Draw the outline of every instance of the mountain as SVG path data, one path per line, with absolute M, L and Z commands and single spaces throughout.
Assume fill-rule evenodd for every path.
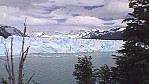
M 53 34 L 51 36 L 48 32 L 36 31 L 32 31 L 31 33 L 31 37 L 35 37 L 48 38 L 52 37 L 53 38 L 72 38 L 87 39 L 94 39 L 109 40 L 120 40 L 124 39 L 122 37 L 123 30 L 126 28 L 119 27 L 117 28 L 111 28 L 110 30 L 106 31 L 101 31 L 97 29 L 93 29 L 90 31 L 81 30 L 79 31 L 71 31 L 64 34 L 65 33 L 53 32 L 52 30 Z
M 122 36 L 123 30 L 126 28 L 121 28 L 123 27 L 119 28 L 121 27 L 117 28 L 111 28 L 110 30 L 106 31 L 100 31 L 96 29 L 92 29 L 91 31 L 87 31 L 87 32 L 83 30 L 80 30 L 78 38 L 79 37 L 85 39 L 96 39 L 109 40 L 122 40 L 123 39 Z
M 14 27 L 2 25 L 0 25 L 0 36 L 4 36 L 2 37 L 7 38 L 9 36 L 15 35 L 18 36 L 23 36 L 23 33 L 21 31 Z
M 68 32 L 70 33 L 64 34 L 57 32 L 53 32 L 55 33 L 51 35 L 47 33 L 39 31 L 32 31 L 31 33 L 31 37 L 35 37 L 46 38 L 77 38 L 78 34 L 77 33 L 79 32 L 73 31 Z

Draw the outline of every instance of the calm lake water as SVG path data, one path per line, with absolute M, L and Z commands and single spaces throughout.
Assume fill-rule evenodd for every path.
M 92 60 L 93 65 L 97 68 L 104 65 L 104 64 L 108 64 L 110 66 L 114 66 L 114 60 L 111 58 L 114 58 L 110 55 L 115 54 L 117 53 L 115 52 L 97 52 L 93 53 L 84 53 L 66 54 L 30 54 L 26 60 L 24 69 L 25 75 L 25 77 L 29 77 L 33 74 L 35 73 L 35 75 L 32 79 L 41 84 L 76 84 L 74 77 L 73 78 L 72 74 L 74 70 L 74 65 L 77 61 L 77 58 L 83 55 L 90 56 L 92 56 L 93 59 Z M 5 59 L 6 58 L 1 56 L 0 59 L 0 76 L 6 77 L 6 72 L 4 66 L 5 61 L 2 59 Z M 15 60 L 15 66 L 17 66 L 19 59 L 18 57 L 15 57 L 14 62 Z M 16 72 L 14 73 L 18 73 L 18 67 L 16 67 Z M 32 82 L 29 84 L 33 84 Z

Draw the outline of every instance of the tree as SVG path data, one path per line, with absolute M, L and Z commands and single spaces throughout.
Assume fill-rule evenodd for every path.
M 104 66 L 100 67 L 100 69 L 97 69 L 95 70 L 96 74 L 96 78 L 98 83 L 101 84 L 116 84 L 116 80 L 115 82 L 113 72 L 111 68 L 110 66 L 109 68 L 109 66 L 105 64 Z
M 25 73 L 23 73 L 24 65 L 26 58 L 27 58 L 30 46 L 28 47 L 26 48 L 28 49 L 24 49 L 25 40 L 26 28 L 26 21 L 24 24 L 24 32 L 22 44 L 21 58 L 19 62 L 19 70 L 17 76 L 18 74 L 18 81 L 16 81 L 15 72 L 14 74 L 15 70 L 14 66 L 14 62 L 13 59 L 14 61 L 13 53 L 14 49 L 13 51 L 13 36 L 11 39 L 11 48 L 10 53 L 11 51 L 10 56 L 9 58 L 9 54 L 7 53 L 9 53 L 7 49 L 6 50 L 6 54 L 5 52 L 6 56 L 6 64 L 4 64 L 8 75 L 8 79 L 7 80 L 3 78 L 1 78 L 0 83 L 4 84 L 28 84 L 31 80 L 35 74 L 34 74 L 30 77 L 27 79 L 25 80 L 28 80 L 24 83 L 24 81 L 23 81 Z M 35 83 L 33 84 L 37 84 L 37 83 L 33 81 Z
M 94 68 L 92 64 L 91 59 L 92 59 L 91 56 L 87 57 L 87 56 L 79 58 L 78 57 L 78 61 L 76 65 L 75 63 L 75 69 L 74 67 L 75 71 L 73 72 L 73 76 L 76 76 L 76 78 L 75 78 L 77 83 L 80 84 L 95 84 L 95 77 L 93 68 Z
M 113 69 L 116 73 L 115 76 L 118 83 L 123 84 L 149 84 L 149 17 L 149 0 L 129 0 L 129 7 L 133 9 L 133 12 L 128 14 L 132 17 L 131 18 L 125 19 L 124 22 L 127 22 L 127 26 L 125 30 L 124 31 L 123 35 L 125 44 L 123 45 L 123 49 L 119 50 L 118 52 L 123 55 L 119 56 L 115 56 L 116 67 L 113 67 Z

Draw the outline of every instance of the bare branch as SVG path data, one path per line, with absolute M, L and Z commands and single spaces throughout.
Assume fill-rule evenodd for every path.
M 31 46 L 27 47 L 27 48 L 25 52 L 24 51 L 24 45 L 25 41 L 26 27 L 26 21 L 25 19 L 24 28 L 24 33 L 23 37 L 22 46 L 21 59 L 19 65 L 19 71 L 18 76 L 19 74 L 18 79 L 18 84 L 22 84 L 23 78 L 23 74 L 24 76 L 23 72 L 23 68 L 25 60 L 28 54 L 29 48 Z
M 26 50 L 25 53 L 26 51 L 24 58 L 23 58 L 25 62 L 26 57 L 27 57 L 30 46 L 29 47 L 28 46 Z
M 23 38 L 22 45 L 22 53 L 21 60 L 23 58 L 24 54 L 24 46 L 25 40 L 26 28 L 26 22 L 27 18 L 25 19 L 24 28 Z
M 24 53 L 25 54 L 30 46 L 29 45 Z
M 1 80 L 3 82 L 0 82 L 0 83 L 5 84 L 16 84 L 15 76 L 14 72 L 15 70 L 14 69 L 14 65 L 13 50 L 13 36 L 11 39 L 11 49 L 10 53 L 11 51 L 10 57 L 10 59 L 8 54 L 9 52 L 9 48 L 7 51 L 6 45 L 7 44 L 3 43 L 5 46 L 6 50 L 5 54 L 6 56 L 6 60 L 4 60 L 8 63 L 4 64 L 4 65 L 8 74 L 8 81 L 5 81 L 3 77 Z M 25 18 L 24 29 L 24 33 L 22 43 L 22 49 L 20 55 L 21 58 L 19 60 L 19 64 L 18 79 L 17 84 L 24 84 L 23 81 L 23 80 L 25 73 L 23 75 L 24 63 L 27 57 L 29 50 L 30 46 L 24 51 L 25 42 L 26 30 L 26 20 Z M 27 80 L 26 84 L 28 84 L 32 79 L 35 74 L 34 74 L 28 79 Z M 36 84 L 38 83 L 36 83 L 35 82 L 35 81 L 33 82 Z
M 8 74 L 8 79 L 10 84 L 12 84 L 11 79 L 12 78 L 11 75 L 10 66 L 9 66 L 6 64 L 4 64 L 6 70 Z
M 10 84 L 12 84 L 12 80 L 11 82 L 12 78 L 10 65 L 10 60 L 8 59 L 10 59 L 8 54 L 9 52 L 9 48 L 7 52 L 7 48 L 5 54 L 6 54 L 7 66 L 8 67 L 5 66 L 6 69 L 7 67 L 7 72 L 9 76 L 8 79 Z
M 14 68 L 13 55 L 13 36 L 11 39 L 11 63 L 12 75 L 12 80 L 13 84 L 15 84 L 15 80 L 14 69 Z
M 33 77 L 34 77 L 35 73 L 29 78 L 29 80 L 25 83 L 28 84 L 30 82 Z
M 1 79 L 2 83 L 1 81 L 0 83 L 4 84 L 8 84 L 8 83 L 2 76 Z

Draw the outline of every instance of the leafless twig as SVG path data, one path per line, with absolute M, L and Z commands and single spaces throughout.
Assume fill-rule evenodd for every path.
M 35 74 L 33 74 L 26 83 L 27 84 L 29 83 Z
M 12 76 L 12 83 L 15 84 L 15 80 L 14 69 L 14 68 L 13 55 L 13 36 L 11 39 L 11 64 Z

